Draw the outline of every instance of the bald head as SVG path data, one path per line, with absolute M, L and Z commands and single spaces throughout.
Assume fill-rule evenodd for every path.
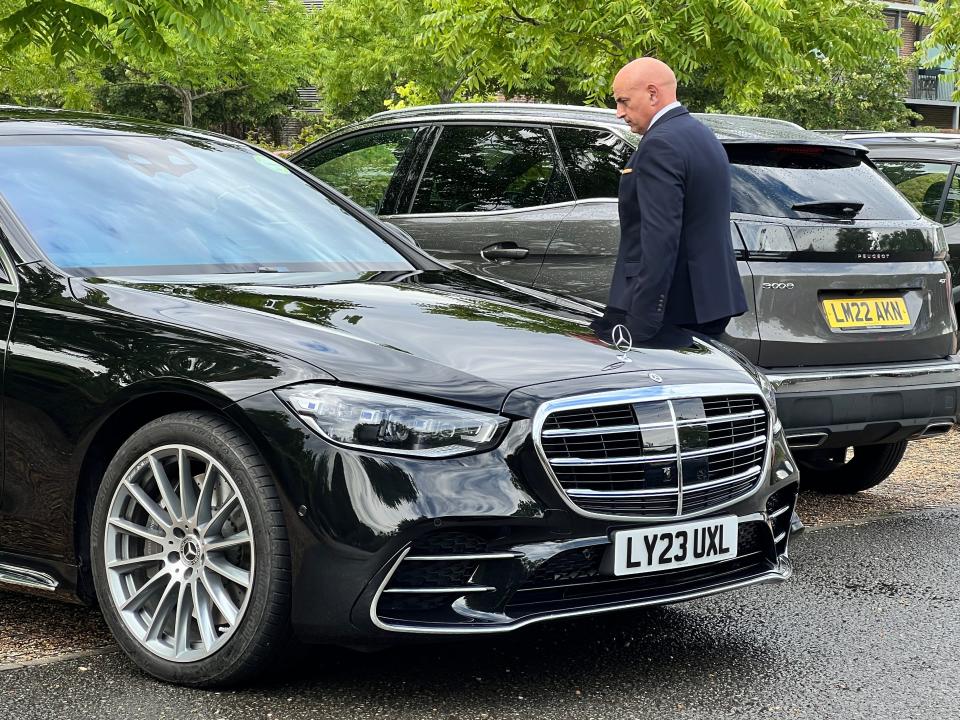
M 644 57 L 633 60 L 622 68 L 615 77 L 613 84 L 613 92 L 617 105 L 617 116 L 625 120 L 634 132 L 641 133 L 646 131 L 652 119 L 658 111 L 676 100 L 677 79 L 674 73 L 665 63 L 654 58 Z

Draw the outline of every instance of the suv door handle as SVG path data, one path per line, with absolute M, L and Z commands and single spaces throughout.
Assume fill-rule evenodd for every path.
M 526 248 L 522 248 L 511 242 L 504 242 L 490 245 L 480 251 L 481 257 L 485 260 L 510 260 L 521 259 L 527 256 L 530 251 Z

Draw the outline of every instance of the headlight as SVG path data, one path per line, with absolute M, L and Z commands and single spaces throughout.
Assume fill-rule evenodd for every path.
M 377 452 L 432 458 L 448 457 L 486 450 L 496 445 L 509 421 L 502 417 L 425 402 L 339 387 L 314 385 L 289 388 L 277 391 L 278 396 L 309 426 L 325 438 L 340 445 Z
M 763 373 L 758 371 L 756 374 L 762 392 L 770 409 L 770 419 L 774 433 L 781 431 L 782 427 L 777 414 L 776 395 L 774 388 L 768 379 Z

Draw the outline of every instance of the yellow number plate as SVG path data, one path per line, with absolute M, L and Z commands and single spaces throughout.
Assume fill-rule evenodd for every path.
M 830 328 L 843 329 L 879 327 L 909 327 L 912 323 L 905 302 L 902 298 L 859 298 L 855 299 L 823 299 L 823 311 Z

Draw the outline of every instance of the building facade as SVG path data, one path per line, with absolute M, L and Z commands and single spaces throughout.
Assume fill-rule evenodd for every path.
M 960 103 L 953 99 L 955 81 L 947 79 L 950 69 L 933 64 L 910 71 L 911 82 L 904 100 L 908 107 L 924 117 L 918 124 L 935 126 L 939 128 L 957 130 L 960 126 Z M 919 25 L 911 18 L 911 14 L 925 14 L 925 10 L 920 6 L 920 0 L 912 0 L 912 2 L 884 2 L 884 13 L 889 29 L 900 31 L 902 40 L 900 54 L 905 57 L 913 54 L 917 48 L 917 44 L 929 33 L 929 28 Z

